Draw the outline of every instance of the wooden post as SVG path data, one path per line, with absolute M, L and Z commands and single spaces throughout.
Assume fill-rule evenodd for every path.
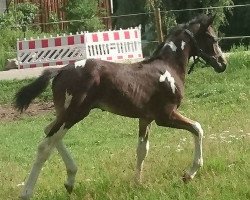
M 163 42 L 164 38 L 163 39 L 162 24 L 161 19 L 160 8 L 155 8 L 154 11 L 155 19 L 156 29 L 158 42 L 159 44 Z

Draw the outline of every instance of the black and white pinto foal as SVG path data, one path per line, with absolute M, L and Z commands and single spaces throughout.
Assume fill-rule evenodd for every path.
M 136 180 L 140 183 L 143 163 L 149 149 L 149 143 L 148 138 L 151 121 L 155 121 L 157 125 L 161 126 L 187 130 L 193 134 L 195 146 L 193 163 L 190 169 L 185 172 L 183 179 L 185 182 L 192 179 L 203 164 L 202 151 L 202 143 L 203 131 L 200 124 L 181 115 L 177 110 L 181 102 L 184 93 L 184 83 L 187 65 L 190 57 L 195 56 L 200 57 L 213 67 L 216 72 L 223 72 L 226 68 L 226 61 L 223 57 L 222 52 L 217 42 L 215 33 L 211 26 L 214 17 L 210 15 L 202 15 L 192 20 L 186 24 L 179 25 L 171 31 L 165 43 L 156 52 L 150 59 L 140 62 L 132 64 L 120 64 L 104 61 L 92 59 L 84 61 L 79 61 L 61 68 L 48 69 L 38 78 L 30 84 L 24 87 L 16 94 L 15 107 L 21 111 L 27 109 L 32 100 L 45 90 L 52 78 L 53 80 L 52 87 L 54 104 L 56 112 L 56 117 L 54 121 L 49 124 L 45 130 L 46 138 L 38 145 L 37 155 L 31 171 L 25 184 L 21 196 L 22 199 L 30 199 L 39 174 L 45 162 L 49 157 L 53 149 L 56 148 L 65 163 L 67 171 L 67 179 L 64 185 L 70 194 L 73 189 L 77 170 L 77 166 L 62 141 L 67 131 L 75 124 L 86 117 L 89 113 L 91 109 L 97 108 L 123 116 L 134 118 L 139 118 L 139 136 L 137 152 Z

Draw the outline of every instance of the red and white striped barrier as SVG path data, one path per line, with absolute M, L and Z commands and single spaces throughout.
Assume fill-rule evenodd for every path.
M 27 40 L 17 41 L 17 56 L 20 69 L 25 68 L 29 68 L 50 66 L 61 65 L 65 65 L 69 63 L 74 63 L 75 61 L 90 58 L 102 59 L 105 60 L 114 61 L 126 59 L 135 59 L 142 58 L 141 37 L 141 29 L 137 27 L 124 30 L 120 30 L 100 32 L 90 33 L 87 32 L 74 35 L 68 35 L 39 39 L 41 38 Z
M 95 58 L 105 60 L 114 61 L 128 59 L 135 59 L 142 58 L 141 35 L 140 28 L 136 28 L 124 30 L 110 31 L 91 33 L 85 33 L 85 44 L 87 48 L 86 53 L 88 58 Z
M 84 33 L 79 34 L 75 35 L 60 36 L 48 38 L 38 39 L 40 38 L 27 40 L 17 41 L 17 52 L 18 56 L 19 68 L 29 68 L 46 66 L 63 65 L 82 59 L 86 58 L 85 48 L 84 41 Z

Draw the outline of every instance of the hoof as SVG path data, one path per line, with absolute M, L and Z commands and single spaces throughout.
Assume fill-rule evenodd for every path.
M 19 199 L 22 200 L 29 200 L 31 198 L 27 196 L 19 196 Z
M 137 185 L 142 185 L 142 180 L 137 178 L 134 179 L 134 180 Z
M 73 186 L 66 184 L 64 184 L 65 187 L 68 193 L 71 194 L 73 190 Z
M 186 183 L 190 182 L 192 179 L 192 178 L 188 173 L 184 173 L 184 175 L 182 177 L 183 182 Z
M 142 179 L 141 175 L 136 174 L 134 178 L 134 181 L 137 185 L 141 185 L 142 183 Z

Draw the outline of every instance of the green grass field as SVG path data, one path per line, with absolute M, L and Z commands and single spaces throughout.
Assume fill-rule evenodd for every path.
M 154 123 L 151 129 L 149 154 L 145 163 L 143 184 L 139 186 L 135 184 L 133 179 L 136 158 L 135 151 L 137 143 L 137 128 L 138 120 L 129 119 L 98 110 L 93 111 L 86 119 L 72 128 L 65 137 L 65 143 L 70 150 L 79 167 L 74 192 L 69 196 L 63 186 L 66 175 L 65 167 L 55 151 L 44 167 L 40 176 L 34 192 L 34 199 L 40 200 L 83 199 L 89 200 L 96 199 L 100 200 L 147 199 L 153 200 L 157 199 L 204 200 L 210 199 L 223 200 L 239 200 L 250 199 L 250 88 L 250 58 L 246 55 L 237 53 L 230 57 L 229 69 L 223 74 L 214 73 L 212 68 L 202 69 L 196 69 L 194 73 L 188 76 L 186 83 L 186 95 L 180 110 L 187 117 L 199 121 L 205 132 L 204 145 L 204 166 L 192 182 L 185 184 L 181 181 L 182 172 L 192 163 L 194 146 L 191 134 L 185 131 L 159 127 Z M 43 138 L 43 129 L 53 118 L 53 112 L 42 115 L 31 117 L 26 116 L 14 121 L 1 120 L 0 125 L 0 200 L 17 199 L 22 187 L 20 185 L 28 174 L 35 156 L 37 145 Z M 9 104 L 16 90 L 29 81 L 23 81 L 1 82 L 0 100 L 1 104 Z M 37 101 L 46 101 L 51 99 L 49 87 L 43 96 Z

